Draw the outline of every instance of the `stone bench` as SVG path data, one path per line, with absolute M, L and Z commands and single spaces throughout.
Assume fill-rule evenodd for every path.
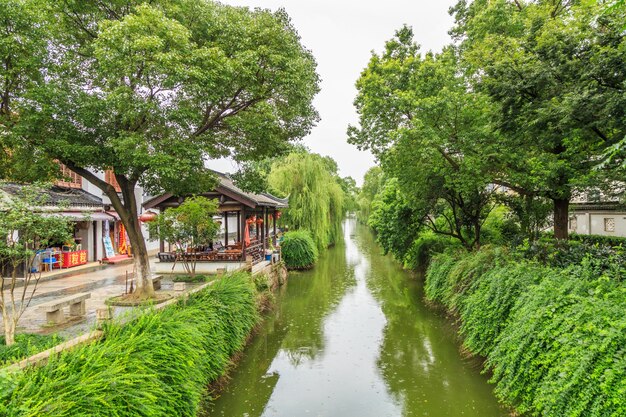
M 51 301 L 37 306 L 37 310 L 45 312 L 48 323 L 57 324 L 63 323 L 66 320 L 62 309 L 66 306 L 71 307 L 69 312 L 71 317 L 77 317 L 84 316 L 86 312 L 85 309 L 85 300 L 91 297 L 91 293 L 79 293 L 73 295 Z

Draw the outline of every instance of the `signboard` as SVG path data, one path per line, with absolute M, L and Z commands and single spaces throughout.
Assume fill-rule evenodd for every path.
M 110 236 L 104 236 L 103 239 L 105 254 L 105 258 L 110 258 L 115 256 L 115 252 L 113 246 Z
M 62 252 L 62 268 L 68 268 L 80 265 L 87 264 L 87 250 L 78 250 L 80 251 Z

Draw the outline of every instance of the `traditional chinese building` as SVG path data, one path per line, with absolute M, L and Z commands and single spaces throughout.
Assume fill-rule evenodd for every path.
M 240 268 L 247 262 L 257 263 L 264 259 L 266 252 L 271 245 L 276 245 L 277 228 L 276 221 L 280 214 L 280 210 L 288 206 L 288 201 L 266 193 L 258 194 L 245 192 L 241 188 L 237 187 L 229 176 L 221 173 L 215 173 L 218 177 L 218 186 L 200 195 L 205 197 L 218 200 L 222 226 L 220 240 L 215 243 L 213 249 L 194 254 L 203 264 L 198 266 L 197 272 L 214 273 L 219 269 L 232 270 Z M 183 272 L 182 266 L 175 267 L 176 257 L 187 256 L 183 254 L 171 252 L 171 246 L 166 242 L 160 241 L 159 261 L 156 268 L 156 273 Z M 185 198 L 166 193 L 146 201 L 143 205 L 144 209 L 157 209 L 161 211 L 180 205 Z

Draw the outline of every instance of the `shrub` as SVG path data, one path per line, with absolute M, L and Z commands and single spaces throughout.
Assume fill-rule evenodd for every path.
M 524 260 L 506 259 L 504 251 L 491 250 L 474 253 L 437 255 L 429 267 L 426 279 L 426 296 L 441 303 L 459 314 L 461 324 L 460 331 L 469 350 L 487 356 L 486 368 L 493 372 L 492 382 L 496 383 L 496 394 L 504 402 L 523 414 L 551 417 L 572 416 L 626 416 L 626 319 L 622 313 L 626 308 L 626 285 L 621 267 L 606 267 L 610 260 L 596 260 L 586 256 L 579 264 L 564 268 L 547 267 Z
M 485 356 L 491 352 L 499 335 L 508 324 L 508 320 L 514 305 L 521 294 L 548 274 L 553 273 L 551 269 L 528 263 L 511 262 L 493 268 L 482 274 L 475 284 L 471 293 L 464 299 L 460 308 L 461 325 L 460 331 L 464 339 L 466 347 L 473 352 Z
M 626 261 L 626 248 L 619 246 L 611 246 L 606 244 L 594 243 L 590 243 L 583 241 L 560 241 L 545 237 L 537 241 L 516 248 L 522 255 L 528 259 L 535 260 L 545 265 L 561 268 L 565 268 L 571 265 L 580 265 L 585 259 L 593 259 L 595 264 L 601 269 L 613 269 L 619 265 L 623 265 Z
M 173 282 L 197 283 L 207 282 L 211 278 L 208 276 L 200 274 L 196 275 L 178 275 L 173 278 Z
M 485 244 L 502 245 L 509 244 L 513 242 L 517 242 L 522 239 L 522 232 L 518 224 L 515 220 L 510 210 L 506 206 L 500 205 L 492 210 L 483 225 L 481 232 L 481 242 Z
M 412 244 L 405 256 L 404 261 L 404 267 L 410 269 L 426 269 L 428 266 L 432 257 L 437 254 L 442 253 L 447 250 L 453 248 L 459 248 L 460 244 L 458 240 L 453 238 L 441 235 L 437 235 L 433 233 L 424 233 L 417 238 Z
M 0 414 L 10 416 L 194 416 L 208 383 L 220 377 L 228 367 L 231 356 L 243 347 L 252 328 L 257 321 L 256 292 L 249 275 L 240 273 L 224 277 L 211 287 L 190 297 L 186 305 L 180 303 L 160 311 L 149 311 L 127 325 L 112 323 L 105 328 L 103 341 L 76 348 L 50 360 L 47 365 L 0 379 Z
M 14 345 L 7 347 L 5 343 L 4 336 L 0 336 L 0 364 L 4 364 L 18 361 L 27 357 L 38 353 L 60 344 L 63 339 L 56 335 L 21 334 L 18 334 Z
M 496 263 L 506 262 L 505 257 L 509 254 L 501 248 L 485 247 L 479 251 L 469 253 L 460 251 L 455 255 L 440 255 L 433 259 L 431 266 L 428 270 L 425 290 L 427 299 L 441 303 L 451 310 L 456 310 L 461 298 L 465 296 L 467 291 L 477 278 L 490 269 Z
M 588 235 L 584 234 L 570 233 L 569 238 L 570 241 L 576 241 L 585 243 L 591 245 L 597 244 L 603 246 L 609 246 L 613 247 L 620 246 L 626 246 L 626 237 L 617 236 L 595 235 Z M 554 239 L 554 234 L 552 231 L 542 232 L 542 236 L 549 239 Z
M 295 270 L 309 269 L 313 267 L 318 258 L 318 251 L 316 245 L 308 231 L 300 230 L 302 231 L 294 231 L 286 233 L 281 244 L 282 257 L 288 269 Z
M 606 276 L 597 276 L 593 270 L 584 265 L 570 268 L 548 275 L 529 291 L 521 295 L 515 306 L 509 325 L 505 327 L 486 365 L 493 370 L 493 381 L 497 383 L 496 393 L 504 401 L 517 407 L 518 411 L 547 416 L 626 416 L 626 331 L 626 320 L 623 314 L 626 304 L 626 288 L 616 280 Z

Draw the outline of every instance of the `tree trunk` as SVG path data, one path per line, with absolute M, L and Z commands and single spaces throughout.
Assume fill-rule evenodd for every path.
M 567 240 L 569 237 L 568 231 L 569 211 L 569 199 L 553 199 L 554 207 L 554 235 L 556 239 L 563 240 Z
M 93 173 L 86 169 L 76 165 L 72 160 L 61 160 L 68 168 L 77 173 L 103 191 L 109 197 L 112 205 L 118 214 L 125 228 L 132 246 L 135 266 L 136 270 L 137 294 L 142 297 L 149 298 L 154 296 L 154 290 L 150 268 L 148 253 L 138 217 L 138 209 L 134 191 L 140 174 L 135 174 L 132 178 L 127 176 L 114 173 L 116 179 L 121 189 L 123 198 L 123 202 L 112 185 L 103 180 Z
M 475 236 L 474 241 L 474 249 L 479 250 L 481 246 L 481 223 L 478 219 L 475 223 L 474 228 L 474 232 Z
M 136 274 L 136 289 L 135 294 L 141 298 L 150 298 L 154 296 L 154 290 L 150 268 L 150 261 L 145 241 L 138 216 L 137 202 L 134 194 L 135 188 L 135 183 L 127 180 L 123 177 L 115 175 L 122 190 L 123 204 L 116 199 L 118 204 L 111 198 L 114 207 L 120 216 L 121 220 L 125 227 L 131 244 Z
M 150 261 L 146 245 L 139 225 L 138 224 L 131 228 L 125 225 L 132 247 L 132 251 L 134 259 L 134 264 L 136 272 L 136 282 L 137 286 L 135 292 L 139 297 L 146 298 L 154 297 L 154 289 L 152 280 L 152 276 L 150 268 Z M 138 218 L 133 219 L 138 223 Z
M 15 342 L 15 325 L 6 308 L 3 308 L 3 320 L 5 339 L 5 346 L 12 346 Z

